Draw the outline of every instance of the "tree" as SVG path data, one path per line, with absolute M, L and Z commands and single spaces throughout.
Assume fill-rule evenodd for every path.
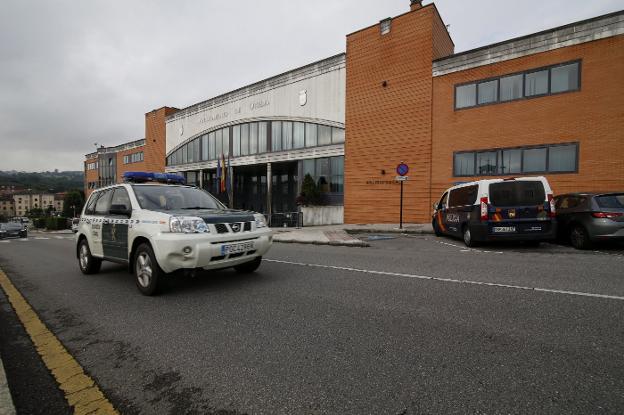
M 31 208 L 26 214 L 27 217 L 32 218 L 42 217 L 45 216 L 43 209 L 39 208 Z
M 301 193 L 297 199 L 297 204 L 302 205 L 317 205 L 322 204 L 322 195 L 319 188 L 310 174 L 306 174 L 303 180 Z
M 84 204 L 84 197 L 80 191 L 76 190 L 72 190 L 65 195 L 63 209 L 63 217 L 74 217 L 74 212 L 77 214 L 82 211 L 82 208 Z

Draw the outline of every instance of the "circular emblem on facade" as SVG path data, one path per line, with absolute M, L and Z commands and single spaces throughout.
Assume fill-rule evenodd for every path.
M 299 93 L 299 100 L 300 106 L 305 106 L 307 102 L 307 90 L 301 90 Z
M 184 133 L 184 127 L 182 124 L 179 130 L 180 135 L 181 137 Z

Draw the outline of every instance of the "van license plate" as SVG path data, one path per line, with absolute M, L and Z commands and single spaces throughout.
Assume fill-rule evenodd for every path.
M 254 249 L 254 244 L 252 240 L 247 242 L 239 243 L 223 245 L 221 247 L 221 255 L 225 255 L 244 252 L 249 251 Z
M 516 232 L 516 227 L 512 227 L 493 227 L 493 232 L 496 233 L 511 233 Z

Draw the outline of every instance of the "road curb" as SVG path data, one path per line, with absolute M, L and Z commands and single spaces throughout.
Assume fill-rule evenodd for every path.
M 416 230 L 412 230 L 402 229 L 404 230 L 396 229 L 369 229 L 371 228 L 363 229 L 355 229 L 347 228 L 343 230 L 349 234 L 360 234 L 364 233 L 369 234 L 367 233 L 374 234 L 397 234 L 430 235 L 434 234 L 433 230 L 421 229 Z
M 85 373 L 81 366 L 56 337 L 39 318 L 36 313 L 19 291 L 12 283 L 6 274 L 0 268 L 0 285 L 12 306 L 19 320 L 24 327 L 45 365 L 56 380 L 59 388 L 63 393 L 70 407 L 74 408 L 74 414 L 98 413 L 119 415 L 113 406 L 104 395 L 91 377 Z
M 288 240 L 280 240 L 274 239 L 273 241 L 276 243 L 297 244 L 316 245 L 337 246 L 354 247 L 358 248 L 369 247 L 371 245 L 363 241 L 344 242 L 336 241 L 310 241 Z

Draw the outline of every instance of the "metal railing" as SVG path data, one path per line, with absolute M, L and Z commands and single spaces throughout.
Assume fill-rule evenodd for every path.
M 303 227 L 303 217 L 301 212 L 286 212 L 284 213 L 274 213 L 270 215 L 269 220 L 269 227 Z

